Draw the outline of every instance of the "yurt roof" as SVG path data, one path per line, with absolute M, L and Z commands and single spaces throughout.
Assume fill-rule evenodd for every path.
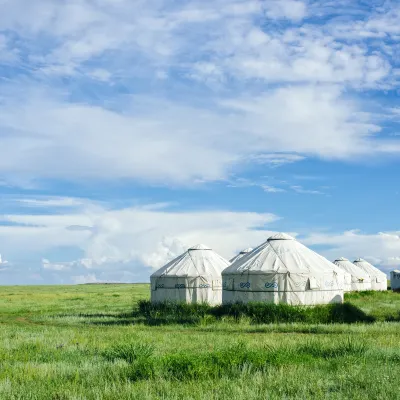
M 212 250 L 211 247 L 208 246 L 203 244 L 198 244 L 196 245 L 195 245 L 189 248 L 188 251 L 195 250 Z
M 334 261 L 335 266 L 336 265 L 353 276 L 359 278 L 368 279 L 369 281 L 370 277 L 369 274 L 364 270 L 351 262 L 351 261 L 346 258 L 342 257 L 340 257 Z
M 248 248 L 241 251 L 232 258 L 230 260 L 231 263 L 235 262 L 240 259 L 244 257 L 252 251 L 254 250 L 252 248 Z
M 279 233 L 272 236 L 256 248 L 248 255 L 238 260 L 223 271 L 223 274 L 240 274 L 247 273 L 251 274 L 290 273 L 306 274 L 318 276 L 337 271 L 338 268 L 328 260 L 300 243 L 294 238 L 284 233 Z
M 268 241 L 281 240 L 296 240 L 295 238 L 285 233 L 278 233 L 273 235 L 268 238 Z
M 371 264 L 367 261 L 361 258 L 357 258 L 353 263 L 358 267 L 362 269 L 367 272 L 370 276 L 375 276 L 384 275 L 386 278 L 386 274 Z
M 335 259 L 335 261 L 333 262 L 347 261 L 351 262 L 350 261 L 350 260 L 344 257 L 342 257 Z
M 202 244 L 198 244 L 189 248 L 189 249 L 179 256 L 174 259 L 152 274 L 151 277 L 200 277 L 202 276 L 215 277 L 215 279 L 220 279 L 221 271 L 231 264 L 229 262 L 214 251 L 208 246 Z

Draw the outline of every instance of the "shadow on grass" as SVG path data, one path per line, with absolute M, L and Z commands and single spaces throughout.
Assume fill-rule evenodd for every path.
M 400 311 L 398 311 L 396 315 L 391 315 L 386 317 L 385 320 L 387 322 L 400 322 Z
M 308 324 L 327 324 L 342 323 L 346 324 L 361 323 L 371 323 L 375 321 L 374 317 L 367 314 L 351 303 L 320 305 L 311 307 L 303 306 L 293 306 L 282 304 L 257 303 L 220 305 L 213 307 L 206 304 L 191 304 L 166 302 L 154 304 L 148 301 L 139 301 L 137 307 L 130 313 L 114 314 L 110 313 L 78 314 L 64 314 L 63 316 L 84 318 L 84 324 L 110 326 L 140 324 L 151 326 L 176 325 L 200 325 L 205 326 L 222 321 L 226 321 L 239 323 L 244 320 L 253 324 L 303 323 Z
M 131 313 L 63 313 L 61 314 L 57 314 L 56 317 L 59 318 L 66 318 L 70 317 L 77 318 L 128 318 L 133 316 L 133 314 Z

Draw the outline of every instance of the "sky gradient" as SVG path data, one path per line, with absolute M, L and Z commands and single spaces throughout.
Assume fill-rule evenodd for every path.
M 228 259 L 246 247 L 255 247 L 275 231 L 285 231 L 331 260 L 340 257 L 365 258 L 386 272 L 400 265 L 400 126 L 400 5 L 398 1 L 204 0 L 200 1 L 129 0 L 0 0 L 0 205 L 0 284 L 59 284 L 110 281 L 147 282 L 151 272 L 192 245 L 203 242 Z

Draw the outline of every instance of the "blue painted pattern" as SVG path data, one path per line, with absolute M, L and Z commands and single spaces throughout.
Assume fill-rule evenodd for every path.
M 199 287 L 202 288 L 208 288 L 211 286 L 208 284 L 200 284 Z
M 269 282 L 265 283 L 265 288 L 278 288 L 278 283 L 276 282 Z
M 240 284 L 240 288 L 250 288 L 250 282 L 241 282 Z
M 182 289 L 180 288 L 185 288 L 185 285 L 183 284 L 177 284 L 176 283 L 175 288 Z
M 164 284 L 158 284 L 157 283 L 156 288 L 164 288 Z

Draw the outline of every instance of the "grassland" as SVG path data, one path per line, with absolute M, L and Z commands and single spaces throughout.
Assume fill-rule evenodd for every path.
M 0 399 L 215 399 L 241 398 L 252 399 L 396 399 L 400 397 L 397 383 L 400 372 L 400 293 L 366 293 L 346 295 L 349 308 L 358 315 L 369 317 L 364 322 L 348 323 L 318 323 L 314 316 L 301 322 L 263 323 L 250 315 L 214 315 L 208 312 L 203 312 L 191 319 L 166 319 L 161 315 L 139 313 L 132 311 L 138 301 L 148 299 L 149 285 L 85 285 L 81 286 L 0 287 Z

